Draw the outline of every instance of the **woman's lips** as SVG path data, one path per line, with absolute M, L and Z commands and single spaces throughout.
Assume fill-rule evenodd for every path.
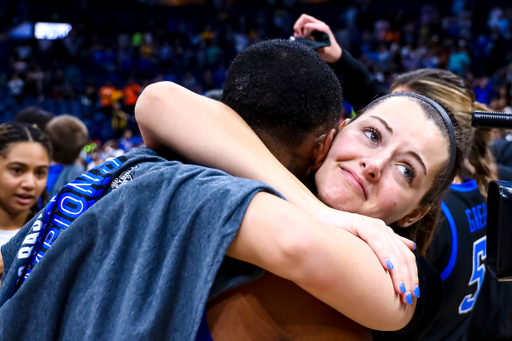
M 342 173 L 346 178 L 349 183 L 358 191 L 359 191 L 363 198 L 366 200 L 367 198 L 365 189 L 361 179 L 350 171 L 340 167 Z
M 34 201 L 34 196 L 24 195 L 15 195 L 15 196 L 17 203 L 24 206 L 32 204 Z

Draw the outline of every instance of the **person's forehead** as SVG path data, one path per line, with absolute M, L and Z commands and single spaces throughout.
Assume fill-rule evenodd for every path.
M 404 96 L 397 97 L 392 97 L 385 100 L 379 103 L 365 113 L 365 116 L 371 113 L 381 116 L 394 121 L 423 118 L 426 119 L 426 116 L 423 111 L 419 103 L 411 98 Z
M 392 98 L 374 107 L 365 114 L 367 120 L 372 120 L 379 121 L 376 117 L 386 121 L 387 125 L 393 130 L 392 144 L 396 145 L 402 151 L 412 151 L 420 155 L 426 165 L 428 170 L 436 168 L 445 161 L 448 156 L 447 142 L 441 132 L 433 121 L 428 119 L 420 105 L 416 102 L 406 98 Z
M 3 155 L 5 160 L 11 161 L 15 159 L 22 159 L 26 161 L 30 162 L 42 159 L 48 159 L 48 154 L 44 147 L 40 143 L 32 142 L 16 142 L 14 143 L 10 143 Z

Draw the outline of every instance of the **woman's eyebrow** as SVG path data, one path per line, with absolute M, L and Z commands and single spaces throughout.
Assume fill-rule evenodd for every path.
M 384 119 L 378 116 L 373 115 L 369 116 L 375 119 L 376 119 L 381 122 L 390 133 L 393 134 L 393 130 Z
M 415 158 L 421 165 L 424 171 L 424 174 L 427 175 L 427 169 L 422 159 L 417 153 L 413 151 L 409 151 L 408 154 Z M 381 122 L 388 131 L 392 134 L 393 134 L 393 130 L 384 119 L 378 116 L 374 115 L 370 115 L 370 117 L 375 119 Z
M 26 166 L 26 164 L 22 162 L 17 161 L 13 161 L 9 163 L 8 162 L 8 166 L 15 165 L 22 166 L 22 167 Z
M 427 174 L 427 170 L 425 165 L 422 159 L 417 153 L 413 151 L 406 152 L 416 159 L 421 165 L 424 171 L 425 177 Z

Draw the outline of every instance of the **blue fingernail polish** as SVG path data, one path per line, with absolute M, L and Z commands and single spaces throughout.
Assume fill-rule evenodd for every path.
M 420 296 L 420 290 L 418 286 L 416 285 L 414 288 L 414 294 L 418 299 Z
M 415 242 L 413 242 L 414 246 L 413 251 L 416 250 L 417 246 Z
M 385 262 L 389 270 L 392 270 L 394 267 L 392 263 L 389 259 L 385 259 L 387 260 Z
M 406 293 L 406 289 L 404 283 L 401 281 L 399 285 L 400 289 L 402 292 L 402 293 Z
M 408 304 L 412 304 L 412 294 L 409 292 L 407 292 L 406 295 L 406 301 Z

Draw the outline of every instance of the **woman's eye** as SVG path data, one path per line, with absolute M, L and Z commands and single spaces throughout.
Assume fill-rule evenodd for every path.
M 405 165 L 398 165 L 398 167 L 400 171 L 408 181 L 412 181 L 414 179 L 415 175 L 414 170 L 412 167 Z
M 21 168 L 12 168 L 11 171 L 13 173 L 16 175 L 18 175 L 22 173 L 22 172 Z
M 379 137 L 375 132 L 369 131 L 365 131 L 365 134 L 372 142 L 377 143 L 379 142 Z

